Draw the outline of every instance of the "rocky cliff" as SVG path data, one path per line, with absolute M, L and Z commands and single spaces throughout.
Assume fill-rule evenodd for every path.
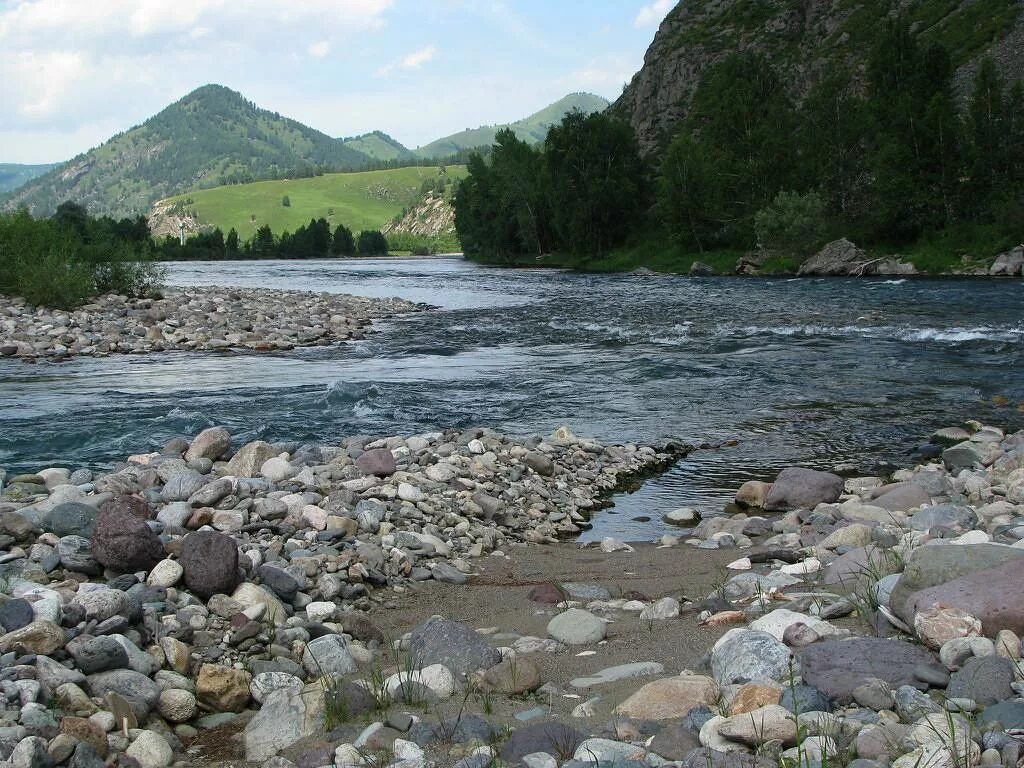
M 915 33 L 946 45 L 957 65 L 957 88 L 966 93 L 979 59 L 990 54 L 1007 80 L 1024 77 L 1024 61 L 1019 53 L 1024 47 L 1024 0 L 906 0 L 898 1 L 862 0 L 684 0 L 666 16 L 646 54 L 644 64 L 611 109 L 633 124 L 644 153 L 652 153 L 665 144 L 686 113 L 703 71 L 735 51 L 754 51 L 765 55 L 782 74 L 795 98 L 799 98 L 825 74 L 844 67 L 855 73 L 861 72 L 874 40 L 889 18 L 899 13 L 907 19 Z

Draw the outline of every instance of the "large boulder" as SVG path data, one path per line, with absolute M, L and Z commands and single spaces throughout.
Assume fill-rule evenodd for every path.
M 233 537 L 214 531 L 197 531 L 186 536 L 182 541 L 179 562 L 183 569 L 185 584 L 189 590 L 206 599 L 215 594 L 230 594 L 239 583 L 238 564 L 238 551 Z
M 313 735 L 321 728 L 324 718 L 324 693 L 318 683 L 307 687 L 306 691 L 297 692 L 289 689 L 273 690 L 263 702 L 260 709 L 247 724 L 243 736 L 247 761 L 262 763 L 299 740 Z
M 906 622 L 913 623 L 913 610 L 907 610 L 907 603 L 911 595 L 922 590 L 949 582 L 970 574 L 994 568 L 1012 560 L 1024 559 L 1024 550 L 996 544 L 985 543 L 956 546 L 926 546 L 915 549 L 907 560 L 902 575 L 893 590 L 890 599 L 890 608 Z M 978 614 L 968 607 L 966 611 L 980 618 Z
M 90 538 L 94 533 L 98 509 L 89 505 L 76 502 L 67 502 L 57 505 L 43 515 L 40 522 L 43 529 L 59 537 L 74 535 L 86 538 Z
M 185 454 L 185 461 L 193 461 L 199 459 L 209 459 L 214 461 L 220 458 L 231 449 L 231 435 L 224 427 L 213 427 L 204 430 L 194 438 Z
M 423 667 L 435 664 L 442 664 L 450 669 L 456 676 L 463 677 L 476 670 L 490 668 L 501 661 L 501 654 L 492 647 L 468 624 L 439 617 L 432 617 L 412 630 L 410 644 L 410 655 L 416 667 Z
M 395 473 L 396 469 L 395 459 L 391 451 L 385 448 L 367 450 L 355 460 L 355 465 L 365 474 L 386 477 Z
M 1007 276 L 1011 277 L 1024 275 L 1024 245 L 1020 245 L 1008 251 L 998 255 L 989 269 L 989 276 Z
M 775 480 L 765 500 L 764 509 L 771 511 L 799 509 L 812 509 L 820 503 L 831 503 L 838 500 L 843 491 L 844 483 L 843 479 L 837 475 L 805 468 L 793 467 L 782 470 Z
M 920 646 L 897 640 L 878 638 L 855 638 L 847 640 L 827 640 L 813 643 L 796 652 L 800 660 L 802 678 L 805 683 L 815 687 L 833 701 L 843 704 L 851 702 L 854 690 L 868 678 L 876 678 L 884 681 L 894 688 L 903 685 L 920 685 L 915 678 L 914 669 L 919 665 L 935 664 L 934 656 Z
M 275 450 L 273 446 L 263 441 L 255 441 L 243 445 L 227 463 L 224 471 L 228 475 L 239 477 L 257 477 L 261 468 L 266 461 L 277 456 L 279 452 Z
M 799 675 L 800 666 L 785 645 L 769 633 L 747 629 L 733 629 L 718 640 L 712 650 L 711 667 L 713 677 L 720 686 L 759 681 L 780 681 L 788 679 L 791 671 Z
M 154 565 L 165 557 L 164 547 L 158 535 L 142 520 L 133 513 L 133 505 L 122 496 L 113 502 L 105 504 L 98 514 L 91 544 L 92 557 L 100 564 L 117 572 L 125 573 L 150 570 Z
M 860 276 L 870 260 L 867 253 L 845 238 L 841 238 L 827 244 L 817 253 L 805 261 L 798 269 L 797 276 Z
M 1024 576 L 1024 558 L 1014 557 L 998 567 L 971 573 L 913 593 L 903 602 L 902 615 L 913 617 L 916 612 L 939 605 L 964 611 L 982 622 L 982 633 L 992 638 L 1000 630 L 1008 629 L 1019 635 L 1024 633 L 1024 603 L 1019 598 L 1019 592 Z M 927 547 L 926 549 L 963 549 L 967 547 L 951 546 L 947 547 Z

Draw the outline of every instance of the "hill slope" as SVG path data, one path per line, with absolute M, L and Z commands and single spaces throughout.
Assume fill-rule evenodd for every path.
M 520 139 L 529 143 L 537 143 L 544 139 L 550 126 L 559 122 L 570 110 L 579 109 L 587 114 L 602 111 L 610 104 L 600 96 L 584 93 L 573 93 L 537 112 L 514 123 L 469 129 L 434 141 L 413 151 L 415 155 L 425 158 L 450 156 L 461 150 L 474 148 L 492 144 L 497 133 L 504 128 L 512 128 Z
M 269 225 L 275 234 L 307 224 L 311 218 L 326 217 L 333 227 L 343 224 L 355 232 L 382 227 L 420 199 L 424 181 L 436 179 L 440 173 L 436 167 L 410 167 L 377 171 L 331 174 L 301 179 L 258 182 L 194 191 L 156 203 L 150 221 L 154 232 L 177 232 L 176 226 L 166 226 L 167 218 L 189 212 L 195 227 L 220 227 L 225 233 L 234 227 L 242 241 L 249 239 L 261 225 Z M 448 166 L 445 173 L 449 182 L 465 175 L 465 166 Z M 285 195 L 290 199 L 287 208 L 282 203 Z
M 54 168 L 57 164 L 48 164 L 32 165 L 8 163 L 0 163 L 0 194 L 13 191 L 35 178 L 44 174 Z
M 399 142 L 381 131 L 375 131 L 370 133 L 355 137 L 340 139 L 344 145 L 372 159 L 381 161 L 400 160 L 412 158 L 413 154 Z
M 810 0 L 797 4 L 783 0 L 688 0 L 681 2 L 666 16 L 645 56 L 644 65 L 611 109 L 631 121 L 644 152 L 653 152 L 663 145 L 684 116 L 704 70 L 733 52 L 751 50 L 767 56 L 786 79 L 793 95 L 799 98 L 825 74 L 843 68 L 856 73 L 864 63 L 876 37 L 883 30 L 895 4 L 887 0 Z M 899 4 L 913 31 L 927 39 L 941 42 L 949 49 L 958 67 L 957 84 L 963 91 L 971 81 L 979 57 L 989 53 L 1008 79 L 1019 79 L 1024 73 L 1024 63 L 1018 52 L 1024 47 L 1024 0 L 906 0 Z
M 188 189 L 284 175 L 319 166 L 341 169 L 364 167 L 370 160 L 363 154 L 326 135 L 290 119 L 257 107 L 238 93 L 217 84 L 199 88 L 143 123 L 22 186 L 7 198 L 6 207 L 27 205 L 34 215 L 49 215 L 62 200 L 71 199 L 86 205 L 91 213 L 124 216 L 145 213 L 154 201 Z

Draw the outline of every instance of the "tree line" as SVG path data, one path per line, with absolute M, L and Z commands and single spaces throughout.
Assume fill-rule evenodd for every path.
M 668 241 L 691 253 L 753 249 L 800 258 L 808 256 L 829 239 L 843 235 L 870 247 L 906 248 L 935 237 L 956 235 L 993 252 L 1020 238 L 1024 225 L 1024 94 L 1020 82 L 1005 84 L 990 59 L 980 61 L 969 100 L 960 105 L 954 96 L 952 60 L 942 45 L 922 43 L 902 21 L 893 21 L 870 52 L 864 77 L 834 72 L 796 104 L 770 62 L 755 53 L 733 54 L 703 74 L 686 117 L 659 158 L 642 162 L 631 127 L 607 114 L 571 114 L 550 130 L 542 146 L 531 148 L 508 131 L 499 132 L 489 158 L 473 156 L 455 198 L 457 231 L 467 256 L 510 262 L 552 252 L 571 254 L 583 262 L 640 241 Z

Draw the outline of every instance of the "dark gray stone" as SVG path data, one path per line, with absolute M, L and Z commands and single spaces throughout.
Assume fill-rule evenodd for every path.
M 156 705 L 160 692 L 156 683 L 145 675 L 128 669 L 121 669 L 87 676 L 86 683 L 92 696 L 102 698 L 109 692 L 117 694 L 124 698 L 129 704 L 138 721 L 144 723 L 148 714 Z
M 19 598 L 11 599 L 0 605 L 0 624 L 6 632 L 11 632 L 26 626 L 34 621 L 34 613 L 31 604 L 26 600 Z
M 128 656 L 125 648 L 112 637 L 104 636 L 99 636 L 69 643 L 67 649 L 73 657 L 77 666 L 84 674 L 89 675 L 116 669 L 123 669 L 129 666 Z
M 784 687 L 779 704 L 795 714 L 815 711 L 830 712 L 832 708 L 828 699 L 821 691 L 811 686 L 801 684 L 793 686 L 788 685 Z
M 1018 700 L 1009 700 L 1000 702 L 986 707 L 979 718 L 978 727 L 990 726 L 998 723 L 1002 725 L 1004 729 L 1024 729 L 1024 701 Z
M 179 561 L 183 568 L 185 585 L 191 591 L 205 599 L 215 594 L 231 594 L 239 584 L 237 545 L 232 537 L 215 531 L 197 531 L 186 536 L 182 541 Z
M 268 587 L 279 597 L 287 602 L 292 601 L 300 588 L 298 580 L 290 573 L 278 566 L 271 564 L 265 564 L 259 567 L 259 575 L 264 585 Z
M 458 677 L 463 677 L 478 669 L 485 669 L 495 665 L 501 661 L 500 653 L 488 645 L 480 635 L 468 624 L 436 617 L 432 617 L 412 630 L 410 645 L 410 655 L 416 666 L 426 666 L 437 663 L 445 665 Z
M 41 523 L 43 529 L 60 537 L 73 535 L 89 538 L 94 534 L 98 512 L 96 508 L 85 504 L 74 502 L 66 502 L 55 506 L 42 516 Z
M 942 712 L 942 708 L 928 696 L 910 685 L 903 685 L 896 689 L 893 694 L 896 711 L 899 715 L 901 720 L 906 723 L 913 723 L 927 715 Z
M 502 747 L 501 752 L 502 759 L 508 762 L 518 762 L 526 755 L 536 752 L 543 752 L 551 755 L 562 761 L 569 759 L 585 738 L 584 734 L 568 725 L 552 722 L 543 722 L 516 729 Z
M 867 678 L 879 678 L 894 687 L 915 684 L 914 669 L 918 664 L 935 662 L 932 654 L 920 646 L 897 640 L 874 638 L 857 638 L 848 640 L 824 640 L 795 651 L 801 662 L 801 675 L 804 682 L 817 688 L 834 703 L 846 704 L 852 701 L 852 691 Z
M 909 521 L 910 526 L 913 530 L 922 531 L 927 531 L 933 528 L 947 528 L 959 532 L 970 530 L 977 526 L 978 520 L 976 513 L 969 507 L 947 504 L 942 504 L 922 509 L 912 516 Z
M 764 508 L 771 511 L 798 509 L 812 509 L 820 503 L 831 503 L 837 501 L 843 490 L 844 482 L 842 478 L 835 474 L 797 467 L 791 467 L 780 472 L 766 498 Z
M 947 693 L 950 698 L 967 698 L 975 700 L 979 705 L 985 706 L 1014 697 L 1014 692 L 1011 686 L 1015 679 L 1015 668 L 1013 662 L 1006 658 L 994 656 L 974 657 L 967 660 L 960 669 L 952 673 Z

